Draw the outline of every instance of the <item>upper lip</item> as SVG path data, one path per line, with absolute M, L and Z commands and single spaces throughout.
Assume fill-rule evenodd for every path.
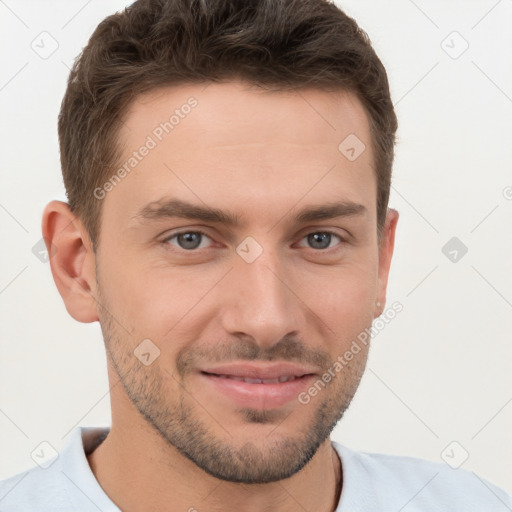
M 315 373 L 315 371 L 309 367 L 297 365 L 289 363 L 260 364 L 248 363 L 235 363 L 216 366 L 206 366 L 199 369 L 202 372 L 219 375 L 223 375 L 257 379 L 274 379 L 285 376 L 290 376 L 299 377 Z

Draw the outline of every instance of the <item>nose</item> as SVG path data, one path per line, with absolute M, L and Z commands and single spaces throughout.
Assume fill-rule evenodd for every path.
M 285 336 L 297 335 L 300 331 L 303 318 L 302 302 L 294 292 L 290 277 L 291 273 L 284 270 L 284 266 L 277 255 L 268 251 L 264 251 L 253 263 L 248 263 L 235 254 L 234 267 L 229 274 L 227 288 L 223 290 L 223 306 L 221 310 L 221 321 L 226 332 L 233 335 L 250 337 L 254 342 L 263 347 L 268 347 L 276 343 Z

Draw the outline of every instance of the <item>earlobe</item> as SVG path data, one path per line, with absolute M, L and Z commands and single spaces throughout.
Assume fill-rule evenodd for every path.
M 389 273 L 394 247 L 396 228 L 399 216 L 399 212 L 393 209 L 388 209 L 387 215 L 382 237 L 379 246 L 379 264 L 376 302 L 374 316 L 376 318 L 381 315 L 384 309 L 386 301 L 386 292 Z
M 43 214 L 42 225 L 43 237 L 47 247 L 52 274 L 60 294 L 70 315 L 78 321 L 86 323 L 97 321 L 98 319 L 95 297 L 96 291 L 95 256 L 89 236 L 83 224 L 70 210 L 68 204 L 60 201 L 52 201 L 46 207 Z

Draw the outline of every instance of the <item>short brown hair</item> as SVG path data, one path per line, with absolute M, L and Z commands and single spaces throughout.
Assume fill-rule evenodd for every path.
M 189 83 L 217 82 L 238 79 L 261 87 L 285 90 L 312 87 L 333 90 L 346 90 L 356 94 L 369 116 L 377 182 L 377 219 L 379 236 L 384 225 L 389 197 L 397 120 L 391 99 L 386 71 L 371 45 L 369 38 L 356 22 L 328 0 L 138 0 L 124 10 L 108 17 L 100 23 L 74 64 L 70 74 L 58 121 L 62 171 L 70 208 L 83 222 L 94 244 L 99 234 L 101 203 L 92 192 L 112 174 L 120 157 L 117 138 L 124 111 L 137 95 L 162 86 Z

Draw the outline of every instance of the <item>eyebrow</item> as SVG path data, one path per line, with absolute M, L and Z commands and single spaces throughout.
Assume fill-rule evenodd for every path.
M 134 216 L 134 220 L 158 220 L 170 218 L 179 218 L 195 220 L 212 223 L 218 223 L 234 227 L 242 225 L 241 219 L 239 216 L 231 212 L 212 207 L 193 204 L 182 200 L 173 198 L 151 202 L 145 206 Z M 367 213 L 367 208 L 361 204 L 350 201 L 341 201 L 337 202 L 332 202 L 321 205 L 304 207 L 297 215 L 295 219 L 298 224 L 302 223 L 325 220 L 341 217 L 348 217 L 359 216 Z

